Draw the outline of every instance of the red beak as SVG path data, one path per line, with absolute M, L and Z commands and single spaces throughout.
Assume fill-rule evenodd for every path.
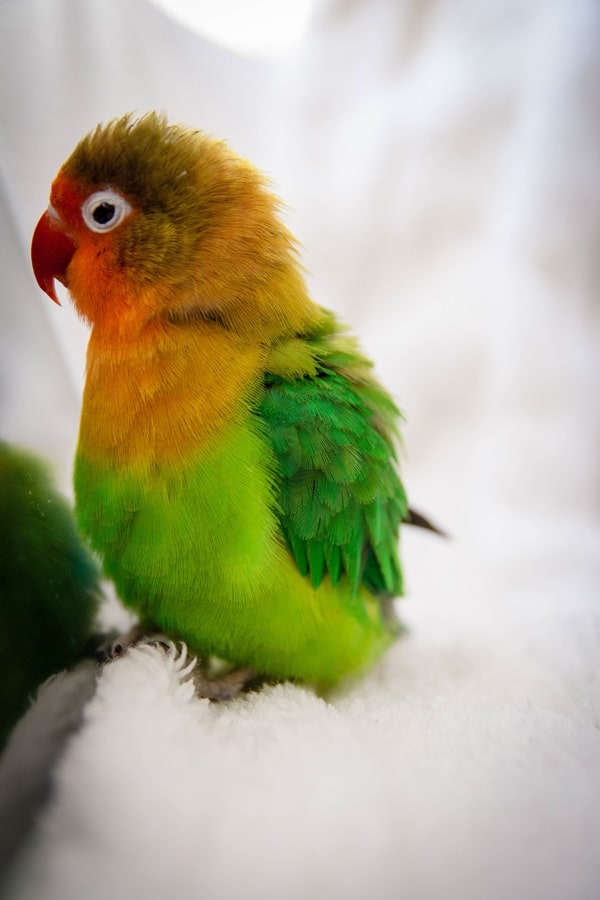
M 47 210 L 40 219 L 33 234 L 31 248 L 31 255 L 33 270 L 38 284 L 56 304 L 61 305 L 55 291 L 54 278 L 67 287 L 67 277 L 66 272 L 76 248 L 75 244 L 63 229 L 60 219 Z

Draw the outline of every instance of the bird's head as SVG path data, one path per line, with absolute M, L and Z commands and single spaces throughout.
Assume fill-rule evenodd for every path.
M 222 143 L 200 132 L 169 124 L 160 114 L 150 113 L 136 120 L 128 115 L 99 126 L 81 141 L 57 175 L 52 187 L 49 206 L 36 227 L 32 242 L 32 264 L 38 284 L 57 303 L 54 279 L 66 285 L 80 314 L 95 326 L 117 324 L 121 332 L 154 320 L 172 321 L 211 320 L 235 331 L 252 333 L 263 338 L 295 330 L 314 315 L 296 257 L 295 241 L 278 217 L 279 203 L 257 170 Z

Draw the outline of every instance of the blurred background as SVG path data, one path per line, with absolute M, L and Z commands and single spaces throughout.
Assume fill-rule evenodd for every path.
M 52 178 L 79 139 L 100 120 L 151 108 L 223 138 L 268 173 L 286 205 L 286 222 L 302 243 L 312 295 L 351 325 L 405 414 L 403 471 L 412 503 L 453 535 L 444 545 L 419 534 L 402 537 L 408 589 L 404 615 L 422 640 L 484 634 L 546 667 L 561 682 L 557 691 L 600 722 L 597 668 L 600 572 L 600 173 L 600 5 L 594 0 L 308 0 L 293 2 L 171 2 L 164 0 L 4 0 L 0 5 L 0 245 L 3 287 L 0 303 L 0 436 L 51 459 L 61 487 L 68 493 L 77 431 L 87 335 L 65 297 L 62 308 L 54 307 L 33 282 L 28 253 L 31 232 L 45 207 Z

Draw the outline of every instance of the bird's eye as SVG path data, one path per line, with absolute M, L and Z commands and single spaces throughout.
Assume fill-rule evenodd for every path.
M 94 232 L 107 232 L 115 228 L 131 211 L 131 206 L 119 193 L 108 188 L 96 192 L 89 196 L 83 204 L 81 210 L 82 216 L 86 225 Z

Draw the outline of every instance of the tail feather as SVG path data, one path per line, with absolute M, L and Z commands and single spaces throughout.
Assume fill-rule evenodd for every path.
M 403 520 L 403 524 L 408 524 L 434 533 L 442 537 L 447 538 L 449 534 L 435 525 L 426 517 L 413 509 L 409 508 Z

